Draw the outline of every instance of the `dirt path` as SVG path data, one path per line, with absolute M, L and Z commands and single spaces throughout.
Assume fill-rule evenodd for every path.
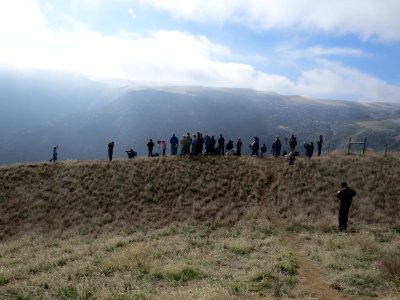
M 297 287 L 297 292 L 301 299 L 322 299 L 326 300 L 355 299 L 351 297 L 347 297 L 337 289 L 333 288 L 331 284 L 319 268 L 307 256 L 302 242 L 296 233 L 288 232 L 280 216 L 271 204 L 270 199 L 272 199 L 273 194 L 272 189 L 274 184 L 273 183 L 265 187 L 264 191 L 264 198 L 268 213 L 268 217 L 270 221 L 289 248 L 296 260 L 299 266 L 299 275 L 300 281 Z M 275 160 L 269 159 L 263 161 L 266 167 L 262 170 L 267 177 L 272 170 L 273 174 L 278 174 L 283 162 L 281 159 Z M 275 183 L 278 179 L 280 178 L 275 178 Z

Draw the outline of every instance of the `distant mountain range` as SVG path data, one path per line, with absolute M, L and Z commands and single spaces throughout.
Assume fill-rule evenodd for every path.
M 0 72 L 0 163 L 45 161 L 49 159 L 54 145 L 59 145 L 59 159 L 101 159 L 107 157 L 107 145 L 109 141 L 115 141 L 115 157 L 126 157 L 125 150 L 132 147 L 141 155 L 146 154 L 146 144 L 151 137 L 154 141 L 163 139 L 168 141 L 174 132 L 178 137 L 187 132 L 194 133 L 198 131 L 218 137 L 222 133 L 225 138 L 235 140 L 239 137 L 248 145 L 256 135 L 269 149 L 275 136 L 279 135 L 283 141 L 292 134 L 296 135 L 300 144 L 306 141 L 316 141 L 321 133 L 325 139 L 325 150 L 329 145 L 331 150 L 344 148 L 350 136 L 355 140 L 362 140 L 365 135 L 368 139 L 368 147 L 375 150 L 383 150 L 387 142 L 390 150 L 400 150 L 400 103 L 367 103 L 333 100 L 310 99 L 298 96 L 287 96 L 245 89 L 190 87 L 140 87 L 129 82 L 117 81 L 104 82 L 70 74 L 42 72 L 24 73 L 10 70 Z

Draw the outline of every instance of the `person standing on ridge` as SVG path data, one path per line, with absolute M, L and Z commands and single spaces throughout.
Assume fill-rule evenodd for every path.
M 306 143 L 304 143 L 304 147 L 306 150 L 306 151 L 305 155 L 307 160 L 308 166 L 311 166 L 312 162 L 311 161 L 312 155 L 313 157 L 314 145 L 312 141 L 310 144 Z
M 236 154 L 237 156 L 241 156 L 241 149 L 243 144 L 240 137 L 239 139 L 238 137 L 238 140 L 236 144 Z
M 347 232 L 348 215 L 350 207 L 352 202 L 352 197 L 356 196 L 356 192 L 352 189 L 348 187 L 346 182 L 342 182 L 341 184 L 341 188 L 336 194 L 337 198 L 340 199 L 340 204 L 338 218 L 339 226 L 339 230 L 342 232 Z
M 282 144 L 279 138 L 279 136 L 276 136 L 274 144 L 274 155 L 275 157 L 279 157 L 281 153 Z
M 113 151 L 114 145 L 114 141 L 113 141 L 109 143 L 108 144 L 108 154 L 109 160 L 111 163 L 113 156 Z
M 52 159 L 48 160 L 51 162 L 53 161 L 54 164 L 57 160 L 57 158 L 58 152 L 57 154 L 58 146 L 58 145 L 54 147 L 53 150 Z
M 254 137 L 254 141 L 252 142 L 251 147 L 252 151 L 251 156 L 255 155 L 256 157 L 260 156 L 258 155 L 259 147 L 259 139 L 258 137 Z
M 152 140 L 151 138 L 147 144 L 148 150 L 148 157 L 152 157 L 153 156 L 153 152 L 154 142 Z
M 317 140 L 318 155 L 319 157 L 321 154 L 323 142 L 323 137 L 324 136 L 320 135 L 318 141 Z
M 222 134 L 220 134 L 220 138 L 218 140 L 218 145 L 219 155 L 220 155 L 224 156 L 225 154 L 225 140 Z
M 264 144 L 263 144 L 260 149 L 261 151 L 261 157 L 265 157 L 264 156 L 267 151 L 267 146 Z
M 295 149 L 297 145 L 297 138 L 293 135 L 292 135 L 289 141 L 289 144 L 291 151 L 295 151 Z
M 179 143 L 178 138 L 174 135 L 176 134 L 173 134 L 170 140 L 171 148 L 171 155 L 177 155 L 178 143 Z
M 161 142 L 162 154 L 164 156 L 166 155 L 166 151 L 167 145 L 166 141 L 162 140 Z

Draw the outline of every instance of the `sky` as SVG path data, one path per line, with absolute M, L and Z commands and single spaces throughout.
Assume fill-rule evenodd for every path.
M 143 84 L 170 85 L 183 85 L 248 88 L 288 95 L 293 94 L 316 98 L 368 101 L 400 102 L 400 0 L 146 0 L 0 0 L 0 66 L 34 69 L 54 69 L 80 73 L 91 77 L 128 79 Z

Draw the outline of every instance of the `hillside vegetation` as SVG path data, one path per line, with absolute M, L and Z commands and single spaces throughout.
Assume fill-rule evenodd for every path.
M 368 139 L 368 148 L 383 152 L 386 142 L 390 151 L 400 151 L 400 103 L 368 103 L 347 101 L 314 99 L 290 95 L 282 95 L 245 89 L 193 87 L 138 88 L 122 82 L 114 87 L 100 84 L 97 89 L 95 83 L 90 84 L 86 82 L 81 87 L 71 84 L 68 88 L 56 85 L 53 93 L 41 91 L 40 95 L 45 94 L 51 99 L 58 99 L 56 103 L 41 102 L 47 97 L 39 97 L 28 88 L 29 96 L 18 94 L 19 89 L 4 97 L 4 102 L 0 103 L 0 164 L 8 164 L 18 162 L 41 162 L 51 158 L 51 150 L 55 145 L 59 145 L 59 159 L 106 159 L 108 142 L 115 141 L 114 157 L 126 157 L 126 150 L 133 148 L 141 155 L 147 155 L 147 144 L 150 138 L 154 141 L 169 140 L 174 132 L 179 137 L 188 132 L 193 134 L 199 131 L 206 135 L 218 137 L 221 133 L 228 139 L 236 141 L 239 136 L 244 144 L 243 153 L 247 152 L 248 146 L 256 135 L 260 138 L 260 142 L 270 147 L 276 135 L 280 136 L 282 142 L 293 134 L 297 136 L 300 145 L 305 141 L 316 141 L 321 133 L 324 137 L 324 151 L 345 148 L 350 136 L 354 142 Z M 20 128 L 16 131 L 7 130 L 1 134 L 2 122 L 5 128 Z M 37 123 L 46 119 L 46 123 Z M 47 108 L 55 108 L 55 112 Z
M 300 158 L 290 167 L 284 159 L 267 159 L 227 157 L 164 158 L 105 161 L 69 161 L 53 165 L 47 164 L 16 165 L 0 167 L 0 296 L 7 299 L 178 299 L 293 298 L 338 298 L 344 296 L 394 299 L 400 295 L 400 223 L 399 218 L 400 172 L 398 155 L 384 158 L 351 155 L 318 158 L 310 169 Z M 348 235 L 339 235 L 336 229 L 338 205 L 334 194 L 344 179 L 358 192 L 351 210 Z M 298 256 L 299 250 L 293 247 L 300 247 L 321 273 L 316 279 L 327 283 L 316 291 L 305 282 L 304 258 Z M 299 239 L 301 246 L 287 241 Z M 331 294 L 320 294 L 326 289 L 332 290 Z

